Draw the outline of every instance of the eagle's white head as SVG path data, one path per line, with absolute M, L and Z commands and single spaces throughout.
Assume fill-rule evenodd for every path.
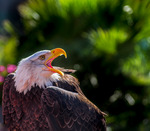
M 14 77 L 16 90 L 21 93 L 22 91 L 25 95 L 27 91 L 31 90 L 32 86 L 33 88 L 35 84 L 39 86 L 41 88 L 45 86 L 52 86 L 52 82 L 56 81 L 61 79 L 61 76 L 65 75 L 60 70 L 53 68 L 51 64 L 54 59 L 61 55 L 65 55 L 65 57 L 67 57 L 66 53 L 63 49 L 59 48 L 55 48 L 57 49 L 49 50 L 44 50 L 37 52 L 30 56 L 21 60 L 16 70 Z

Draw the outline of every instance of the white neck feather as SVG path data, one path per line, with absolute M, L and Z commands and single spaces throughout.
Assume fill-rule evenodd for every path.
M 16 90 L 20 93 L 24 92 L 22 93 L 26 94 L 28 90 L 29 92 L 35 85 L 35 84 L 39 86 L 41 88 L 45 88 L 45 86 L 52 86 L 52 82 L 55 82 L 61 79 L 60 75 L 56 73 L 53 73 L 49 76 L 51 77 L 45 77 L 41 75 L 39 74 L 41 74 L 41 70 L 39 70 L 33 67 L 32 69 L 32 65 L 28 64 L 29 63 L 24 64 L 25 60 L 22 60 L 19 64 L 15 73 L 14 77 Z

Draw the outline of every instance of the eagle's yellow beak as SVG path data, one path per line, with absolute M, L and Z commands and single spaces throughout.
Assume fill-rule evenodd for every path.
M 64 55 L 66 59 L 67 57 L 67 55 L 65 51 L 64 50 L 60 48 L 56 48 L 56 49 L 51 50 L 51 54 L 53 54 L 45 61 L 45 65 L 50 71 L 60 74 L 62 77 L 64 74 L 64 73 L 57 69 L 53 68 L 51 64 L 53 60 L 59 56 Z

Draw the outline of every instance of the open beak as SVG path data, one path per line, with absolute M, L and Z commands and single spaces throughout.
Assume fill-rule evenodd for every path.
M 59 56 L 64 55 L 66 59 L 67 57 L 67 55 L 65 51 L 64 50 L 60 48 L 56 48 L 56 49 L 51 50 L 51 54 L 53 54 L 45 61 L 45 65 L 50 71 L 60 74 L 62 77 L 64 74 L 64 73 L 57 69 L 53 68 L 51 64 L 53 60 Z

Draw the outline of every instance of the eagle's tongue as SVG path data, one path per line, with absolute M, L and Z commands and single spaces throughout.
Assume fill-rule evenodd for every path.
M 51 62 L 52 64 L 52 62 L 56 57 L 49 59 L 46 63 L 47 66 L 52 72 L 60 74 L 62 76 L 65 74 L 63 72 L 52 67 Z
M 52 62 L 55 58 L 50 58 L 52 59 L 49 59 L 46 63 L 47 66 L 51 68 L 53 68 L 51 64 Z

